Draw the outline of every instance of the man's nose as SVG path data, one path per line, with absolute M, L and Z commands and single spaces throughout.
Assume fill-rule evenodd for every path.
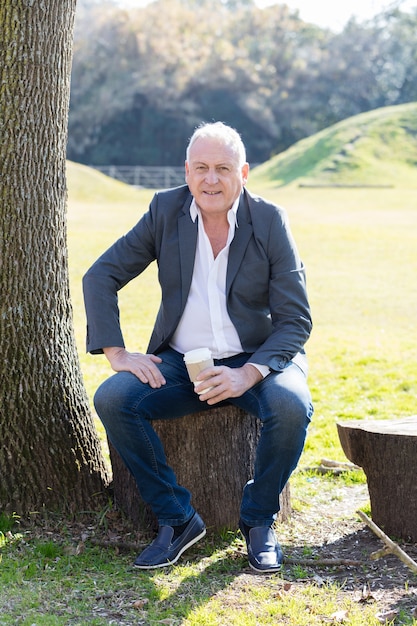
M 218 181 L 218 177 L 217 173 L 215 169 L 209 169 L 206 175 L 206 182 L 209 184 L 216 184 Z

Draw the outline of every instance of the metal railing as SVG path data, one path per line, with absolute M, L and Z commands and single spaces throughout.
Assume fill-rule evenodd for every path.
M 113 165 L 103 166 L 91 165 L 90 167 L 100 171 L 106 175 L 136 187 L 141 187 L 153 189 L 161 189 L 173 187 L 181 185 L 185 183 L 184 174 L 184 167 L 162 166 L 125 166 Z

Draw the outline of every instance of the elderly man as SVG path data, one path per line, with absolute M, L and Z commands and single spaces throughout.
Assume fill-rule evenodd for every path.
M 246 541 L 250 567 L 259 572 L 274 572 L 280 569 L 283 557 L 273 526 L 279 507 L 279 496 L 301 455 L 313 408 L 306 380 L 307 368 L 303 347 L 311 331 L 311 318 L 306 292 L 304 271 L 283 210 L 245 190 L 249 169 L 243 144 L 237 131 L 219 122 L 198 127 L 191 138 L 186 152 L 185 186 L 156 193 L 148 210 L 132 230 L 105 251 L 83 278 L 87 320 L 87 349 L 92 353 L 104 353 L 115 373 L 96 390 L 95 405 L 109 438 L 135 479 L 142 498 L 149 503 L 159 522 L 159 534 L 137 558 L 134 565 L 145 570 L 174 564 L 184 551 L 205 535 L 205 524 L 191 505 L 191 493 L 178 484 L 151 421 L 177 418 L 227 401 L 260 418 L 263 430 L 257 447 L 254 474 L 243 489 L 239 527 Z M 117 292 L 154 261 L 158 262 L 161 303 L 146 355 L 126 350 L 119 321 Z M 201 347 L 210 348 L 215 362 L 199 375 L 200 385 L 191 384 L 183 359 L 184 352 Z

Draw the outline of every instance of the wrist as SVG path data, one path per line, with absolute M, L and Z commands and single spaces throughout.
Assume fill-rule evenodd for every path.
M 121 355 L 122 354 L 126 352 L 125 348 L 123 347 L 105 347 L 104 349 L 103 347 L 103 352 L 108 360 L 111 361 L 111 359 Z
M 263 379 L 263 374 L 254 363 L 247 363 L 242 367 L 245 372 L 250 382 L 250 386 L 252 387 Z
M 248 362 L 247 364 L 252 366 L 258 370 L 263 378 L 265 378 L 269 374 L 271 370 L 270 370 L 269 366 L 265 365 L 263 365 L 251 362 Z

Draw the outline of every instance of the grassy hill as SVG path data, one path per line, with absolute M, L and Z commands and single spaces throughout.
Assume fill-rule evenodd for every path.
M 292 184 L 325 186 L 341 185 L 417 187 L 417 102 L 403 105 L 381 108 L 346 119 L 312 136 L 298 142 L 287 150 L 251 171 L 250 185 L 266 187 L 274 187 Z
M 278 155 L 251 171 L 250 186 L 264 189 L 289 185 L 304 186 L 382 186 L 411 188 L 417 187 L 417 102 L 378 109 L 349 118 L 297 143 L 284 152 Z M 143 194 L 131 187 L 84 165 L 68 162 L 67 171 L 70 201 L 79 202 L 136 202 Z
M 138 191 L 133 187 L 109 177 L 97 170 L 81 164 L 67 161 L 67 178 L 69 194 L 69 200 L 75 202 L 131 202 L 137 200 L 139 195 Z

